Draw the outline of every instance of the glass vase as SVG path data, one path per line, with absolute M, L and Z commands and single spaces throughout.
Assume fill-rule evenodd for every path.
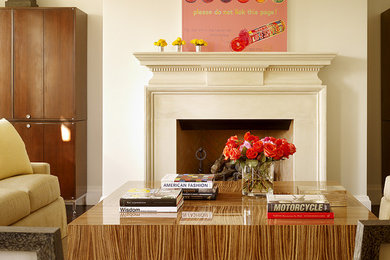
M 157 46 L 157 52 L 164 52 L 164 46 Z
M 178 52 L 182 52 L 182 45 L 176 45 L 176 51 Z
M 256 165 L 246 165 L 241 167 L 242 175 L 242 194 L 246 196 L 266 196 L 266 194 L 273 194 L 274 168 L 274 162 L 272 161 L 270 162 L 260 162 Z
M 202 52 L 202 46 L 200 45 L 196 45 L 196 52 Z

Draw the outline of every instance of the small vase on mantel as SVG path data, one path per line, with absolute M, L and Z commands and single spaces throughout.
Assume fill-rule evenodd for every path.
M 196 52 L 201 52 L 202 50 L 202 45 L 196 45 Z
M 182 45 L 176 45 L 176 51 L 178 52 L 182 52 Z
M 160 52 L 164 52 L 164 46 L 157 46 L 157 51 Z

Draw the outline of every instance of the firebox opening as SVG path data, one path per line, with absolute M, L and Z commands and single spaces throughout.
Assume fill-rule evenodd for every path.
M 238 120 L 212 119 L 203 120 L 183 119 L 178 119 L 176 135 L 177 143 L 177 161 L 176 165 L 178 173 L 193 173 L 191 174 L 201 173 L 210 174 L 212 166 L 221 155 L 226 142 L 230 136 L 237 135 L 239 139 L 243 139 L 244 134 L 248 131 L 262 138 L 268 136 L 272 136 L 276 138 L 286 138 L 289 142 L 293 142 L 293 120 L 289 119 L 242 119 Z M 293 166 L 293 160 L 280 161 L 276 166 L 275 175 L 275 180 L 293 180 L 292 172 Z M 206 155 L 201 164 L 199 161 Z M 203 152 L 198 152 L 201 147 Z

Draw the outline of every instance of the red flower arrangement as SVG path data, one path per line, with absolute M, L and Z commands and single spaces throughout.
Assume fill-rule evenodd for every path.
M 261 195 L 268 193 L 273 192 L 273 162 L 285 159 L 287 159 L 296 152 L 296 148 L 294 144 L 290 143 L 285 139 L 277 139 L 273 137 L 266 137 L 261 139 L 257 136 L 253 135 L 248 131 L 244 136 L 244 140 L 239 140 L 237 136 L 233 136 L 228 139 L 224 148 L 223 153 L 225 160 L 230 160 L 241 170 L 242 176 L 242 194 L 250 196 Z
M 287 159 L 296 152 L 296 148 L 294 144 L 290 143 L 285 139 L 277 139 L 273 137 L 266 137 L 261 139 L 257 136 L 253 135 L 248 131 L 244 136 L 244 140 L 239 140 L 237 136 L 233 136 L 228 139 L 223 152 L 226 161 L 229 159 L 235 161 L 239 160 L 246 161 L 247 159 L 251 160 L 266 161 L 277 161 L 283 159 Z

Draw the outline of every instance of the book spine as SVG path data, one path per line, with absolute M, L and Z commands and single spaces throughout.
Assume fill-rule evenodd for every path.
M 268 212 L 330 212 L 330 204 L 328 203 L 269 203 L 268 202 L 267 207 Z
M 213 188 L 213 182 L 162 182 L 161 185 L 162 188 L 174 188 L 178 189 L 179 188 L 184 189 L 201 188 L 205 189 L 209 189 Z
M 119 209 L 121 213 L 128 212 L 158 212 L 156 213 L 163 212 L 177 212 L 179 207 L 155 207 L 151 206 L 141 207 L 122 207 L 122 205 Z
M 210 189 L 194 188 L 191 189 L 183 189 L 183 193 L 189 193 L 194 194 L 194 193 L 198 194 L 202 194 L 206 193 L 208 194 L 216 192 L 214 188 Z
M 129 199 L 121 198 L 120 201 L 120 206 L 176 206 L 177 204 L 177 200 L 175 199 L 168 200 L 160 199 Z
M 334 213 L 332 212 L 268 212 L 267 215 L 268 219 L 334 219 Z
M 183 196 L 185 200 L 216 200 L 217 194 L 218 193 L 206 194 L 191 194 L 183 193 Z
M 157 213 L 139 212 L 121 212 L 120 214 L 120 218 L 177 218 L 178 214 L 175 212 L 170 212 L 166 213 L 166 212 L 161 213 Z

